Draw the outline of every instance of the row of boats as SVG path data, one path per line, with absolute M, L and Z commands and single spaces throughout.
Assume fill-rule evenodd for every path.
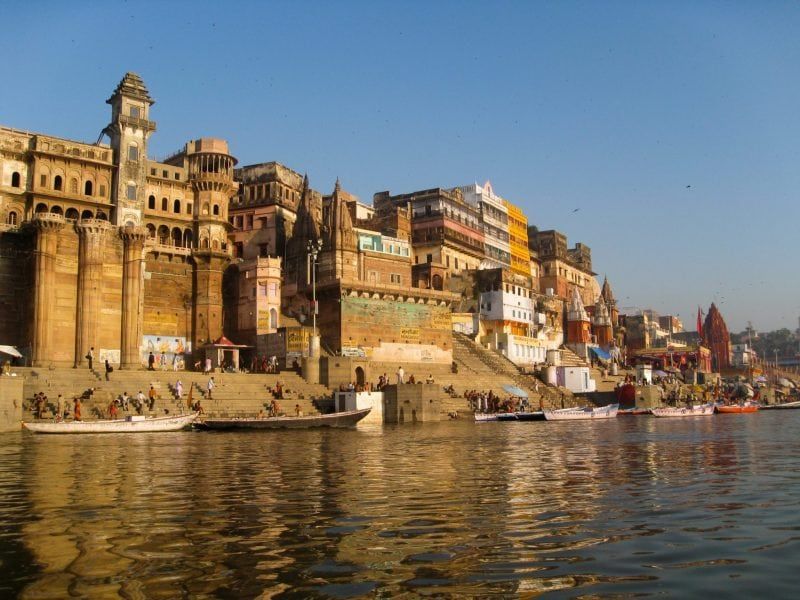
M 302 429 L 316 427 L 344 428 L 353 426 L 370 413 L 370 408 L 347 411 L 319 415 L 298 416 L 239 418 L 198 418 L 200 413 L 160 417 L 128 416 L 124 419 L 76 421 L 44 421 L 22 422 L 23 428 L 34 433 L 49 434 L 143 433 L 177 431 L 191 427 L 207 430 L 247 430 L 270 429 Z
M 715 413 L 726 414 L 735 414 L 754 413 L 759 410 L 770 409 L 777 409 L 800 408 L 800 402 L 794 402 L 777 405 L 762 405 L 748 400 L 739 404 L 724 404 L 713 402 L 682 407 L 661 407 L 649 409 L 639 409 L 635 408 L 619 410 L 619 404 L 612 404 L 600 407 L 567 408 L 563 409 L 528 412 L 504 413 L 475 413 L 475 422 L 502 421 L 524 421 L 545 420 L 549 421 L 572 420 L 586 420 L 609 419 L 619 416 L 629 416 L 650 415 L 663 418 L 673 418 L 699 416 L 709 416 Z

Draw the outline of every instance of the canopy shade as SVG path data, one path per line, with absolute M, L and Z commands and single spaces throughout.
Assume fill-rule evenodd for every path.
M 507 392 L 512 395 L 524 398 L 528 398 L 528 394 L 525 390 L 513 385 L 507 384 L 503 385 L 503 389 Z
M 607 361 L 611 361 L 612 357 L 610 353 L 598 347 L 590 346 L 590 350 L 594 353 L 596 357 L 602 360 Z
M 0 345 L 0 353 L 9 355 L 18 358 L 22 358 L 22 355 L 15 347 L 7 345 Z

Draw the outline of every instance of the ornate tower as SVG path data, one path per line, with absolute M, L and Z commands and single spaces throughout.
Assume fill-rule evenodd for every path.
M 703 326 L 703 345 L 707 346 L 711 352 L 712 371 L 719 372 L 729 367 L 730 363 L 731 349 L 729 332 L 725 322 L 721 314 L 713 302 L 710 307 Z
M 215 340 L 223 335 L 223 300 L 222 287 L 223 273 L 230 261 L 230 251 L 227 240 L 229 225 L 227 218 L 229 200 L 238 188 L 232 176 L 236 161 L 228 152 L 228 147 L 225 141 L 213 138 L 204 138 L 187 143 L 185 152 L 188 165 L 188 177 L 194 189 L 194 201 L 193 206 L 198 244 L 192 254 L 195 263 L 194 280 L 195 298 L 193 322 L 194 340 L 195 347 L 207 341 Z
M 341 186 L 337 178 L 334 191 L 328 205 L 323 207 L 323 223 L 322 227 L 323 247 L 319 262 L 319 274 L 320 280 L 333 279 L 356 279 L 358 273 L 357 240 L 348 206 L 340 194 Z
M 616 302 L 610 285 L 606 276 L 604 279 L 601 291 L 601 297 L 608 309 L 608 310 L 613 328 L 618 326 L 618 311 Z
M 591 340 L 591 323 L 580 296 L 577 287 L 572 287 L 572 295 L 567 314 L 567 344 L 573 344 L 589 343 Z
M 107 102 L 112 108 L 111 122 L 104 131 L 110 137 L 116 169 L 114 175 L 112 202 L 116 204 L 113 220 L 116 225 L 141 225 L 145 197 L 145 186 L 147 171 L 147 140 L 156 129 L 156 123 L 149 120 L 149 109 L 154 103 L 141 78 L 135 73 L 127 72 Z
M 597 344 L 603 347 L 610 346 L 613 339 L 613 328 L 610 313 L 602 295 L 598 299 L 595 308 L 593 317 L 592 330 L 596 338 Z

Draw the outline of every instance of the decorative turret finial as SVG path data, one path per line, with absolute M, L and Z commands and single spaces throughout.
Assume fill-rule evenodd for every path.
M 334 193 L 339 193 L 337 192 L 341 191 L 341 186 L 339 178 L 337 176 L 335 184 Z

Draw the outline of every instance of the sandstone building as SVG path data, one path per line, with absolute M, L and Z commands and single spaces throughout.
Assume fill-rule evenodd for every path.
M 157 128 L 149 113 L 154 102 L 139 75 L 127 73 L 106 102 L 111 106 L 110 123 L 102 130 L 110 142 L 93 144 L 1 127 L 0 131 L 0 337 L 21 349 L 35 365 L 79 366 L 85 364 L 87 354 L 93 346 L 96 363 L 106 358 L 125 367 L 139 366 L 150 351 L 169 360 L 182 359 L 200 345 L 221 336 L 223 321 L 222 277 L 231 257 L 228 214 L 229 198 L 236 193 L 233 159 L 224 140 L 204 138 L 188 142 L 182 150 L 161 162 L 148 159 L 148 140 Z

